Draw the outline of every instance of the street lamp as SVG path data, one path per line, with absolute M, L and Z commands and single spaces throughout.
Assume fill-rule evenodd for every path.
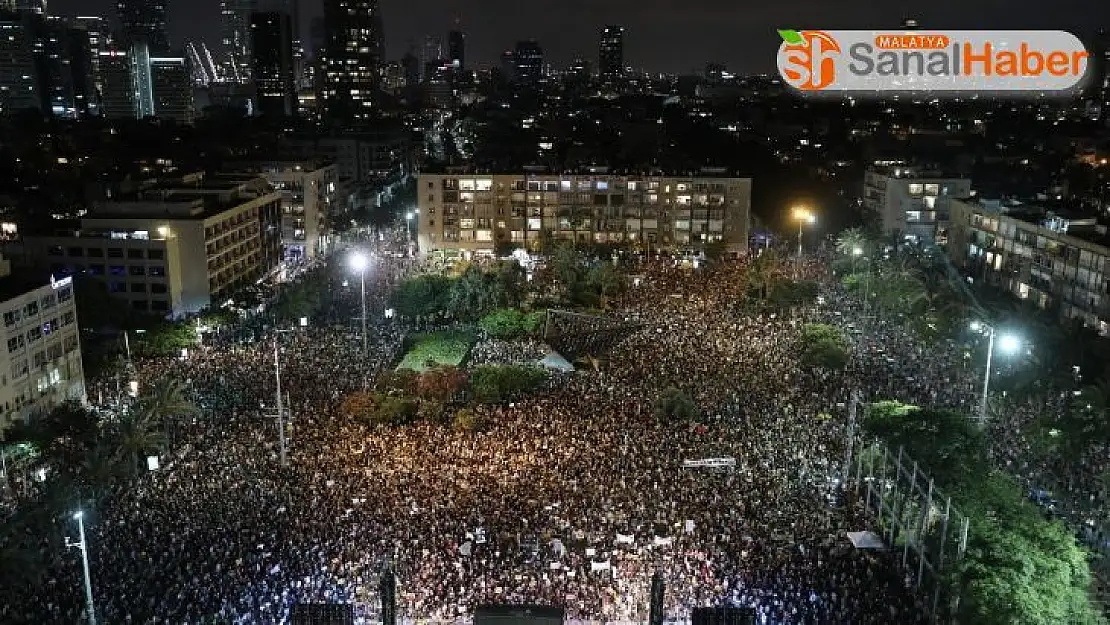
M 352 268 L 360 274 L 361 286 L 361 322 L 362 344 L 362 350 L 364 354 L 367 350 L 367 315 L 366 284 L 365 279 L 367 270 L 369 266 L 369 258 L 364 252 L 355 252 L 350 259 L 350 264 Z
M 994 351 L 997 333 L 996 328 L 992 325 L 977 321 L 972 321 L 970 327 L 972 331 L 988 334 L 988 347 L 981 399 L 978 414 L 978 418 L 981 424 L 986 424 L 989 385 Z M 1021 341 L 1016 335 L 1006 334 L 998 338 L 999 348 L 1006 353 L 1014 353 L 1021 347 Z
M 412 211 L 406 213 L 406 232 L 407 236 L 411 241 L 412 234 L 411 230 L 412 222 L 414 218 L 416 213 Z
M 83 521 L 83 511 L 78 511 L 73 514 L 73 518 L 78 522 L 79 530 L 79 541 L 75 542 L 66 537 L 65 544 L 67 548 L 78 548 L 81 552 L 83 568 L 86 602 L 87 617 L 90 625 L 96 625 L 95 609 L 93 599 L 90 572 L 88 558 L 87 545 Z
M 808 209 L 801 206 L 793 208 L 793 218 L 798 221 L 798 241 L 797 262 L 799 266 L 800 264 L 803 252 L 803 229 L 805 225 L 813 225 L 816 221 L 816 216 Z M 796 265 L 796 272 L 798 270 Z

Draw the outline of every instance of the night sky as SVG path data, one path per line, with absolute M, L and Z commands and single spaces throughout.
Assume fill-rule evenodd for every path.
M 426 35 L 444 36 L 457 16 L 468 35 L 467 65 L 496 63 L 500 53 L 519 39 L 537 38 L 553 64 L 562 65 L 579 55 L 596 64 L 599 30 L 607 22 L 626 26 L 625 64 L 653 71 L 684 73 L 703 70 L 705 62 L 723 62 L 732 72 L 749 73 L 773 71 L 778 39 L 775 28 L 849 28 L 872 29 L 896 27 L 910 13 L 926 27 L 1013 29 L 1037 28 L 1069 30 L 1085 38 L 1099 26 L 1110 28 L 1110 2 L 1103 0 L 920 0 L 913 2 L 877 2 L 873 0 L 748 0 L 473 0 L 381 0 L 388 55 L 393 60 L 404 54 L 411 42 L 418 42 Z M 168 0 L 170 37 L 175 46 L 196 39 L 205 41 L 215 53 L 219 48 L 219 0 Z M 50 13 L 114 16 L 114 0 L 49 0 Z M 320 0 L 301 0 L 303 29 L 307 41 L 309 19 L 322 12 Z

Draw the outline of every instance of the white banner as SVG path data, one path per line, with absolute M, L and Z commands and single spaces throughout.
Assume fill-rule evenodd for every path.
M 672 543 L 672 537 L 666 537 L 666 538 L 655 536 L 653 543 L 656 546 L 670 546 Z
M 623 543 L 628 544 L 632 544 L 636 541 L 633 535 L 623 535 L 617 532 L 616 537 L 616 543 L 619 544 Z
M 591 572 L 603 571 L 607 571 L 611 569 L 610 563 L 608 560 L 604 562 L 591 562 Z
M 723 457 L 721 458 L 710 458 L 694 460 L 687 460 L 683 461 L 683 468 L 701 468 L 736 467 L 736 459 L 732 457 Z

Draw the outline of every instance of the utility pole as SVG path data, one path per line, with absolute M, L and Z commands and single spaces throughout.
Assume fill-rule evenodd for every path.
M 277 412 L 277 420 L 279 432 L 280 456 L 280 462 L 282 467 L 288 467 L 286 445 L 286 437 L 284 421 L 284 405 L 281 387 L 280 370 L 280 344 L 278 336 L 275 336 L 274 345 L 274 356 Z

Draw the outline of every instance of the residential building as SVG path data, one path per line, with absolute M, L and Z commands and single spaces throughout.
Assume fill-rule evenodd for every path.
M 880 219 L 884 233 L 890 234 L 899 233 L 914 240 L 944 242 L 946 236 L 950 198 L 968 197 L 971 192 L 971 179 L 945 173 L 936 168 L 902 164 L 882 164 L 870 167 L 865 174 L 863 196 L 863 205 Z
M 322 102 L 323 115 L 326 120 L 341 125 L 371 119 L 374 109 L 376 93 L 379 87 L 379 66 L 383 60 L 383 39 L 381 14 L 378 0 L 324 0 L 326 31 L 324 82 Z
M 310 160 L 275 160 L 241 164 L 235 167 L 236 171 L 262 176 L 281 196 L 281 238 L 284 260 L 291 262 L 314 258 L 325 252 L 327 245 L 328 219 L 336 198 L 338 172 L 336 164 Z
M 250 25 L 251 43 L 258 109 L 260 114 L 275 117 L 293 116 L 297 111 L 296 89 L 294 79 L 294 44 L 292 19 L 288 13 L 276 12 L 252 13 Z
M 117 15 L 121 30 L 121 39 L 118 43 L 125 48 L 137 43 L 145 43 L 149 48 L 149 53 L 156 56 L 169 55 L 170 49 L 166 21 L 166 0 L 117 0 Z
M 725 177 L 725 170 L 704 170 L 702 177 L 613 175 L 599 168 L 596 173 L 563 175 L 524 172 L 501 174 L 449 173 L 424 173 L 418 176 L 418 242 L 422 252 L 443 251 L 468 256 L 490 254 L 499 242 L 537 248 L 546 237 L 587 243 L 616 243 L 646 250 L 695 250 L 711 243 L 722 243 L 730 253 L 747 251 L 750 216 L 751 178 Z
M 1082 217 L 1017 201 L 974 199 L 954 199 L 951 203 L 951 221 L 948 250 L 953 263 L 975 281 L 981 280 L 1010 292 L 1018 299 L 1029 301 L 1041 308 L 1056 311 L 1063 320 L 1078 320 L 1105 335 L 1110 333 L 1110 237 L 1105 226 L 1092 217 Z
M 3 319 L 3 330 L 6 349 L 0 349 L 0 431 L 15 423 L 49 411 L 54 406 L 67 400 L 85 401 L 85 389 L 83 368 L 72 278 L 56 279 L 52 276 L 43 276 L 39 279 L 13 275 L 8 261 L 0 259 L 0 315 Z
M 35 266 L 48 266 L 55 275 L 86 274 L 104 283 L 111 295 L 128 301 L 135 310 L 178 318 L 231 298 L 238 290 L 268 276 L 278 267 L 281 256 L 281 195 L 263 178 L 253 175 L 210 177 L 194 173 L 175 181 L 147 186 L 130 197 L 94 207 L 81 221 L 78 229 L 46 236 L 27 236 L 23 242 L 24 263 Z
M 384 130 L 380 132 L 348 133 L 321 136 L 313 135 L 295 138 L 290 141 L 296 158 L 323 161 L 335 163 L 339 180 L 356 184 L 373 184 L 384 180 L 399 178 L 411 174 L 413 157 L 411 141 L 403 131 Z
M 599 46 L 599 70 L 601 81 L 611 84 L 618 81 L 623 77 L 624 71 L 623 38 L 625 29 L 621 26 L 610 25 L 603 28 Z

